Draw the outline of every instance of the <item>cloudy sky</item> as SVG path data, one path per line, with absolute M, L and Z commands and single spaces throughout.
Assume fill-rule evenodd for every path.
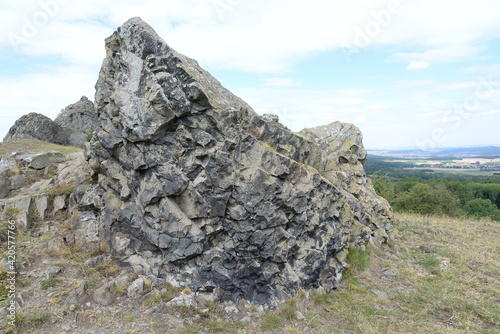
M 365 146 L 369 148 L 470 146 L 475 145 L 500 145 L 500 0 L 459 1 L 453 0 L 139 0 L 0 0 L 0 138 L 4 137 L 11 125 L 23 114 L 38 112 L 53 118 L 67 105 L 76 102 L 83 94 L 93 100 L 95 84 L 104 55 L 104 39 L 130 17 L 140 16 L 154 28 L 172 48 L 195 59 L 231 90 L 249 103 L 257 112 L 278 114 L 282 123 L 294 130 L 326 124 L 335 121 L 352 122 L 363 131 Z

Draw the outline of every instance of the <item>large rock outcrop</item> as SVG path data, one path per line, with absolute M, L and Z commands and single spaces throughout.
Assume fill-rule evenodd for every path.
M 91 134 L 97 127 L 98 121 L 94 103 L 85 96 L 81 96 L 83 97 L 77 102 L 68 106 L 64 109 L 61 112 L 54 121 L 57 125 L 58 124 L 63 127 L 68 128 L 74 131 L 81 132 L 87 134 Z
M 30 113 L 19 118 L 11 128 L 3 140 L 6 141 L 28 139 L 36 139 L 61 145 L 66 145 L 83 146 L 86 140 L 86 135 L 61 126 L 49 118 L 39 113 Z
M 348 247 L 372 241 L 383 242 L 391 225 L 391 212 L 387 202 L 376 196 L 364 173 L 362 165 L 365 155 L 359 131 L 354 126 L 338 123 L 319 129 L 311 129 L 302 134 L 293 133 L 270 117 L 260 117 L 243 101 L 227 90 L 195 61 L 174 51 L 141 18 L 132 18 L 106 40 L 106 54 L 96 86 L 96 104 L 100 125 L 85 153 L 98 185 L 89 191 L 84 184 L 76 189 L 76 198 L 83 210 L 94 210 L 99 214 L 103 234 L 120 264 L 187 286 L 197 293 L 215 293 L 220 300 L 244 299 L 262 304 L 285 298 L 301 288 L 335 288 L 341 279 Z

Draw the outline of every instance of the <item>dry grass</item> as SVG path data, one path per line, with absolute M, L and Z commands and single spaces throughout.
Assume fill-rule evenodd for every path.
M 76 152 L 82 151 L 82 148 L 73 146 L 64 146 L 41 141 L 34 139 L 30 139 L 28 140 L 19 140 L 3 142 L 0 143 L 0 156 L 10 156 L 11 153 L 18 151 L 22 149 L 26 150 L 31 153 L 38 153 L 50 151 L 56 151 L 60 152 L 65 155 Z

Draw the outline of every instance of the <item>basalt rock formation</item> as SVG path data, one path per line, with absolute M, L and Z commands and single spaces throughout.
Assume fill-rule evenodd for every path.
M 391 210 L 386 201 L 376 195 L 363 170 L 366 155 L 359 130 L 350 124 L 335 123 L 329 126 L 306 130 L 301 134 L 294 133 L 270 117 L 259 116 L 244 102 L 226 89 L 194 60 L 178 53 L 165 43 L 154 30 L 139 18 L 132 18 L 106 40 L 106 54 L 96 86 L 96 103 L 99 126 L 85 153 L 96 184 L 91 190 L 78 186 L 74 194 L 82 210 L 94 211 L 100 219 L 103 237 L 107 240 L 114 256 L 120 264 L 190 288 L 193 292 L 214 294 L 221 301 L 245 299 L 254 303 L 263 304 L 288 297 L 301 288 L 336 288 L 341 278 L 348 247 L 386 241 L 392 220 Z
M 61 145 L 66 145 L 83 146 L 86 140 L 86 135 L 80 132 L 74 131 L 58 124 L 49 118 L 39 113 L 30 113 L 19 118 L 11 128 L 3 140 L 6 141 L 26 139 L 35 139 Z
M 86 134 L 90 134 L 94 131 L 97 126 L 98 121 L 95 109 L 94 103 L 85 96 L 81 96 L 83 97 L 77 102 L 68 106 L 64 109 L 61 112 L 54 121 L 57 125 L 58 124 L 63 127 L 68 128 L 74 131 L 81 132 Z

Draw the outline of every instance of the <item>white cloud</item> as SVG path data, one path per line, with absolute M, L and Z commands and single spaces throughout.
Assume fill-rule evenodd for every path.
M 358 116 L 360 117 L 355 118 L 354 122 L 356 123 L 354 124 L 358 124 L 365 123 L 367 120 L 367 118 L 363 116 Z
M 423 52 L 403 53 L 396 53 L 393 58 L 397 61 L 413 61 L 433 63 L 437 63 L 437 64 L 457 62 L 476 57 L 479 52 L 483 50 L 483 48 L 467 45 L 447 45 L 439 48 L 433 48 Z
M 480 115 L 494 115 L 500 113 L 500 110 L 490 110 L 482 112 L 481 111 Z
M 298 85 L 300 83 L 295 82 L 293 79 L 289 78 L 268 78 L 263 80 L 265 86 L 278 87 L 293 87 Z
M 486 74 L 499 73 L 500 71 L 500 64 L 486 65 L 479 64 L 477 65 L 471 66 L 464 69 L 463 70 L 464 73 L 480 74 L 484 75 Z
M 419 70 L 428 68 L 431 64 L 425 61 L 411 61 L 406 68 L 408 70 Z
M 415 91 L 417 92 L 413 92 L 409 95 L 409 99 L 413 101 L 420 101 L 429 99 L 429 92 L 423 91 Z
M 449 62 L 475 56 L 481 49 L 477 44 L 500 35 L 500 2 L 493 0 L 478 0 L 473 3 L 450 0 L 433 1 L 427 0 L 413 1 L 401 0 L 398 13 L 383 17 L 389 8 L 387 0 L 360 0 L 348 1 L 312 0 L 306 2 L 302 0 L 205 1 L 199 0 L 176 0 L 164 1 L 144 0 L 140 2 L 129 0 L 89 0 L 85 1 L 67 0 L 31 0 L 11 2 L 3 0 L 0 4 L 0 29 L 4 32 L 0 37 L 0 44 L 9 45 L 8 36 L 21 33 L 26 18 L 32 22 L 35 14 L 44 12 L 41 3 L 69 3 L 60 7 L 29 41 L 24 53 L 32 55 L 56 55 L 75 61 L 96 62 L 102 55 L 102 40 L 131 16 L 140 16 L 152 25 L 166 41 L 179 51 L 199 60 L 203 64 L 216 67 L 263 73 L 280 73 L 289 70 L 294 62 L 319 52 L 336 49 L 353 42 L 360 30 L 366 32 L 378 26 L 381 32 L 370 37 L 370 45 L 404 45 L 420 47 L 423 51 L 416 53 L 397 53 L 396 58 L 403 61 L 424 61 L 432 63 Z M 447 13 L 444 20 L 441 13 Z
M 318 100 L 319 103 L 326 104 L 337 105 L 346 106 L 350 106 L 359 105 L 363 103 L 363 99 L 362 98 L 350 97 L 328 97 L 326 98 L 322 98 Z
M 469 81 L 465 82 L 456 82 L 454 83 L 437 86 L 434 90 L 438 92 L 446 91 L 450 91 L 466 89 L 470 89 L 472 90 L 477 87 L 480 83 L 479 81 L 473 82 L 475 81 Z
M 355 87 L 334 91 L 297 89 L 307 85 L 287 78 L 295 63 L 321 52 L 338 50 L 342 47 L 353 43 L 360 31 L 365 34 L 371 26 L 369 45 L 382 48 L 387 46 L 397 51 L 391 60 L 408 64 L 408 70 L 465 60 L 484 59 L 488 41 L 500 37 L 500 2 L 496 0 L 459 1 L 453 0 L 400 0 L 400 12 L 384 17 L 390 2 L 386 0 L 360 0 L 342 1 L 320 0 L 240 0 L 165 0 L 104 0 L 28 0 L 18 1 L 0 0 L 0 46 L 4 51 L 0 58 L 5 59 L 16 56 L 10 43 L 15 33 L 23 38 L 23 31 L 36 15 L 45 12 L 41 4 L 58 2 L 62 4 L 37 31 L 22 44 L 18 55 L 22 57 L 50 58 L 61 63 L 51 67 L 52 72 L 21 74 L 14 78 L 0 75 L 0 93 L 1 133 L 21 115 L 33 111 L 41 112 L 53 118 L 65 106 L 78 100 L 83 93 L 92 99 L 93 89 L 104 54 L 104 41 L 115 29 L 132 16 L 142 16 L 174 49 L 198 60 L 202 67 L 213 69 L 225 69 L 265 74 L 264 87 L 253 91 L 236 92 L 249 102 L 259 113 L 275 112 L 293 129 L 341 120 L 351 122 L 365 118 L 364 127 L 377 121 L 377 115 L 382 126 L 405 133 L 394 125 L 402 126 L 407 115 L 422 115 L 428 125 L 433 121 L 424 113 L 431 113 L 449 101 L 425 101 L 438 92 L 430 83 L 429 92 L 403 93 L 413 99 L 385 100 L 376 95 L 373 90 Z M 497 73 L 499 67 L 478 66 L 463 71 Z M 460 83 L 441 87 L 441 91 L 461 88 Z M 425 85 L 425 79 L 404 85 L 409 89 L 413 85 Z M 491 102 L 500 99 L 500 90 L 492 93 Z M 414 124 L 412 131 L 417 131 L 422 124 Z M 389 87 L 393 93 L 401 87 Z M 432 102 L 432 107 L 419 103 Z M 377 130 L 370 134 L 376 136 Z

